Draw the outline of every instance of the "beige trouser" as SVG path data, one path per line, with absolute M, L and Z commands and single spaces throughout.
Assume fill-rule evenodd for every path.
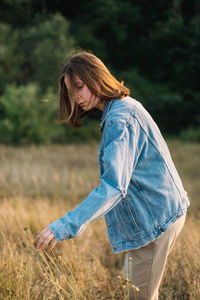
M 168 256 L 174 244 L 177 237 L 181 231 L 185 222 L 186 214 L 177 220 L 172 226 L 169 230 L 165 231 L 161 236 L 145 246 L 138 249 L 131 250 L 127 252 L 125 256 L 124 273 L 124 278 L 128 278 L 130 280 L 129 287 L 129 291 L 127 291 L 127 299 L 148 300 L 158 300 L 158 292 L 161 281 Z M 138 293 L 135 288 L 132 287 L 131 282 L 140 289 Z

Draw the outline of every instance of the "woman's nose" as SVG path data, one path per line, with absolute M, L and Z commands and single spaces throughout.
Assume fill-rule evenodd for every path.
M 78 103 L 80 99 L 80 96 L 77 92 L 76 99 Z

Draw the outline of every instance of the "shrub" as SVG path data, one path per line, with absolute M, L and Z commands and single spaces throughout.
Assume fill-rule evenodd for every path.
M 1 130 L 0 141 L 1 143 L 10 144 L 28 144 L 32 143 L 37 144 L 50 142 L 56 134 L 58 132 L 63 130 L 61 126 L 58 126 L 57 113 L 56 114 L 57 108 L 53 100 L 48 104 L 50 102 L 40 101 L 37 94 L 38 89 L 36 85 L 32 84 L 25 86 L 15 87 L 17 86 L 13 84 L 7 86 L 5 93 L 1 96 L 0 101 L 0 112 L 1 116 L 0 123 L 0 132 Z M 53 97 L 53 93 L 52 95 L 49 90 L 49 98 Z

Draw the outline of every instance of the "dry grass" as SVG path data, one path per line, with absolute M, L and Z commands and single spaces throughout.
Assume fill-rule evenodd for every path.
M 103 218 L 89 225 L 85 231 L 78 237 L 58 244 L 52 253 L 37 251 L 35 247 L 36 235 L 51 222 L 62 216 L 80 202 L 99 182 L 98 159 L 98 145 L 81 145 L 17 148 L 0 146 L 0 193 L 1 197 L 0 212 L 0 299 L 34 300 L 47 299 L 79 299 L 83 300 L 94 299 L 108 300 L 113 299 L 126 299 L 123 282 L 117 277 L 123 273 L 124 254 L 114 255 L 110 247 Z M 199 258 L 200 242 L 199 227 L 200 223 L 198 219 L 200 206 L 198 197 L 200 173 L 200 144 L 185 144 L 173 140 L 169 144 L 173 157 L 190 197 L 191 205 L 184 229 L 179 238 L 170 256 L 160 292 L 160 300 L 200 299 L 200 265 Z

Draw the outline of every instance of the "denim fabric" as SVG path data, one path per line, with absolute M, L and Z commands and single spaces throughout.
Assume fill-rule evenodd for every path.
M 167 145 L 162 136 L 158 127 L 148 112 L 144 108 L 141 103 L 130 97 L 125 97 L 123 100 L 115 99 L 105 104 L 100 127 L 102 134 L 99 151 L 100 176 L 101 182 L 99 186 L 91 192 L 88 196 L 81 204 L 58 220 L 50 224 L 49 226 L 58 241 L 72 238 L 78 235 L 86 228 L 87 224 L 105 215 L 109 240 L 114 254 L 128 250 L 139 248 L 158 238 L 163 232 L 170 228 L 175 221 L 186 213 L 189 202 L 188 198 L 169 152 Z

